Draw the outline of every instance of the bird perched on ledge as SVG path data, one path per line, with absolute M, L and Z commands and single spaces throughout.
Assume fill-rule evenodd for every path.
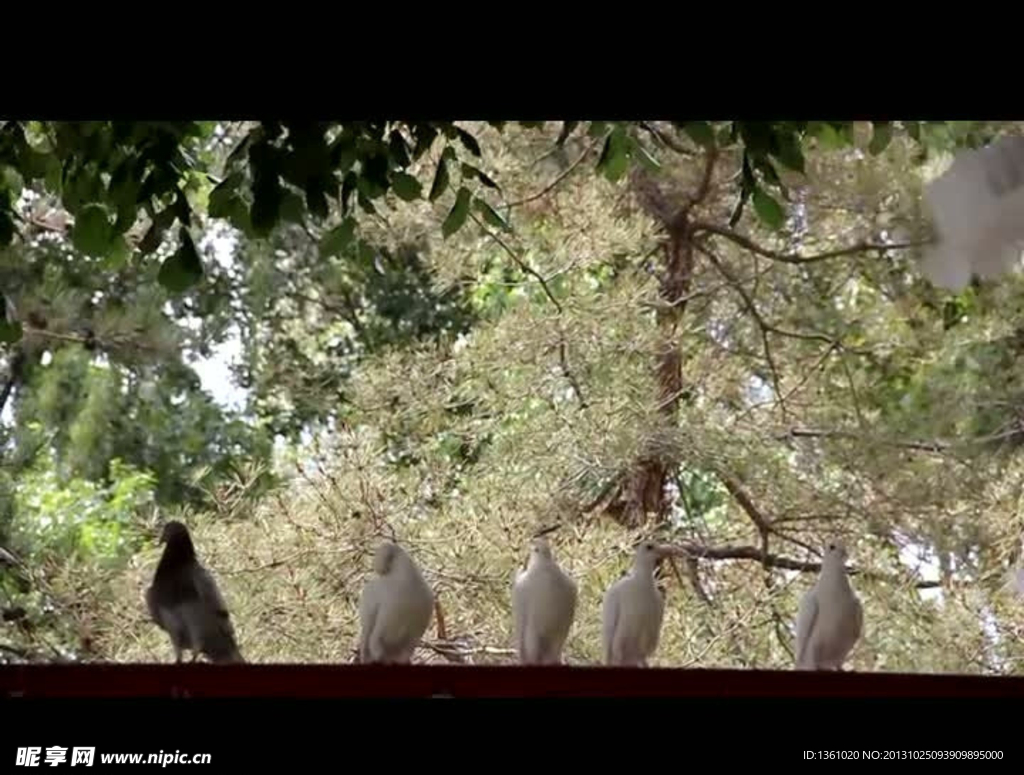
M 226 604 L 213 577 L 197 559 L 193 542 L 187 527 L 179 521 L 169 521 L 163 529 L 160 541 L 166 545 L 151 584 L 146 593 L 147 606 L 155 623 L 169 634 L 178 664 L 182 661 L 182 652 L 187 649 L 193 652 L 193 662 L 202 654 L 213 663 L 240 663 L 245 661 L 238 648 L 234 630 Z
M 801 602 L 796 623 L 796 670 L 840 670 L 862 633 L 863 627 L 863 608 L 848 579 L 845 566 L 848 551 L 841 542 L 832 542 L 827 547 L 822 560 L 819 578 L 813 587 L 806 592 Z
M 674 554 L 673 548 L 645 541 L 636 548 L 633 565 L 629 572 L 608 588 L 602 604 L 602 639 L 605 665 L 645 667 L 658 648 L 665 607 L 665 599 L 654 578 L 654 572 L 659 561 Z
M 416 563 L 403 548 L 390 541 L 383 541 L 375 551 L 373 569 L 377 575 L 365 584 L 359 606 L 360 624 L 359 661 L 363 663 L 408 664 L 430 623 L 434 609 L 434 595 Z
M 520 664 L 555 665 L 562 663 L 562 652 L 574 619 L 578 593 L 576 584 L 559 566 L 553 557 L 549 544 L 542 536 L 532 540 L 527 568 L 517 574 L 512 591 L 516 650 Z

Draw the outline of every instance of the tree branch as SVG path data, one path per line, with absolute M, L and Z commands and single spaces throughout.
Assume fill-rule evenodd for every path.
M 698 243 L 696 248 L 703 253 L 728 281 L 741 297 L 748 310 L 753 316 L 763 332 L 770 332 L 782 337 L 808 341 L 820 341 L 832 347 L 856 354 L 863 354 L 867 352 L 846 347 L 842 342 L 826 334 L 814 332 L 799 332 L 781 328 L 765 320 L 757 308 L 752 299 L 739 281 L 735 280 L 722 261 L 705 246 Z M 770 355 L 767 351 L 769 366 L 773 365 Z
M 691 157 L 697 155 L 696 151 L 686 147 L 673 137 L 654 126 L 648 122 L 641 122 L 639 126 L 653 136 L 654 138 L 673 151 L 682 155 Z
M 697 205 L 703 203 L 709 194 L 714 171 L 718 156 L 717 148 L 709 148 L 706 153 L 704 170 L 698 189 L 690 200 L 687 211 L 691 210 Z
M 677 552 L 683 556 L 717 561 L 734 560 L 748 560 L 779 569 L 811 573 L 820 572 L 821 564 L 817 562 L 805 562 L 762 551 L 758 547 L 743 545 L 727 545 L 716 547 L 711 547 L 689 542 L 682 542 L 674 546 Z M 874 580 L 895 580 L 876 574 L 854 568 L 849 570 L 850 575 L 855 575 Z M 928 589 L 941 587 L 941 581 L 918 581 L 913 584 L 918 589 Z
M 556 308 L 560 314 L 563 310 L 562 305 L 553 294 L 545 278 L 536 270 L 524 261 L 520 257 L 498 234 L 490 230 L 474 213 L 470 213 L 470 217 L 484 233 L 505 251 L 521 270 L 533 277 L 539 282 L 545 294 Z
M 575 161 L 574 161 L 561 173 L 556 177 L 546 186 L 536 193 L 519 200 L 507 204 L 506 207 L 510 209 L 524 205 L 537 200 L 545 196 L 564 181 L 585 159 L 594 149 L 599 141 L 603 140 L 603 136 L 594 139 L 586 148 Z
M 741 297 L 749 312 L 755 319 L 760 329 L 764 353 L 771 372 L 775 395 L 782 411 L 783 419 L 787 416 L 785 401 L 782 390 L 781 378 L 773 356 L 767 332 L 775 330 L 762 317 L 752 298 L 712 251 L 701 245 L 697 245 L 697 249 L 707 257 L 712 264 Z
M 536 270 L 524 261 L 520 257 L 497 233 L 493 232 L 474 214 L 470 212 L 470 217 L 484 233 L 499 245 L 512 259 L 521 270 L 533 277 L 539 282 L 545 294 L 555 307 L 560 317 L 565 310 L 552 291 L 545 278 Z M 569 364 L 567 352 L 566 338 L 560 324 L 558 330 L 559 340 L 558 344 L 560 368 L 564 377 L 568 381 L 581 408 L 586 409 L 588 405 L 579 382 Z
M 776 435 L 776 439 L 781 441 L 793 438 L 837 438 L 912 450 L 939 453 L 950 450 L 950 445 L 944 442 L 933 442 L 899 441 L 883 439 L 868 439 L 861 435 L 846 431 L 836 430 L 820 430 L 793 428 L 784 433 Z
M 757 254 L 775 261 L 797 265 L 804 265 L 873 250 L 902 250 L 932 244 L 934 240 L 929 240 L 887 244 L 865 242 L 815 255 L 805 256 L 783 253 L 760 246 L 748 238 L 728 228 L 705 222 L 695 222 L 692 226 L 693 234 L 708 233 L 723 237 Z

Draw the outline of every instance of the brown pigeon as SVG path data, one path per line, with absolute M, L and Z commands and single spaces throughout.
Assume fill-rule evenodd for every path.
M 182 662 L 182 652 L 186 649 L 193 651 L 193 663 L 201 653 L 213 663 L 245 662 L 237 645 L 228 609 L 212 576 L 197 560 L 194 546 L 187 527 L 179 521 L 170 521 L 164 527 L 160 541 L 166 545 L 152 582 L 146 593 L 146 601 L 152 618 L 170 637 L 178 663 Z

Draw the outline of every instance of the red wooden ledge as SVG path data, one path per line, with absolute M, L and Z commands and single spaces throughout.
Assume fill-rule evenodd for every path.
M 541 697 L 929 697 L 1024 698 L 1024 677 L 879 673 L 850 673 L 742 670 L 634 669 L 594 667 L 550 667 L 421 665 L 407 666 L 262 664 L 217 666 L 205 664 L 92 664 L 88 665 L 20 665 L 0 667 L 0 696 L 49 697 L 274 697 L 285 698 L 416 697 L 438 696 L 508 698 Z

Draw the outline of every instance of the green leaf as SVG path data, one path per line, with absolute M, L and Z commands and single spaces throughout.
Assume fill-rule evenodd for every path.
M 191 219 L 191 209 L 187 197 L 183 191 L 179 190 L 171 206 L 180 223 L 184 226 L 190 225 Z
M 183 227 L 178 231 L 181 244 L 178 250 L 164 261 L 158 274 L 158 282 L 173 294 L 180 294 L 200 281 L 203 275 L 203 267 L 191 237 L 187 229 Z
M 0 209 L 0 247 L 9 245 L 13 240 L 15 232 L 15 225 L 9 209 L 5 208 Z
M 837 131 L 834 127 L 829 124 L 820 124 L 816 136 L 823 149 L 828 150 L 839 150 L 847 145 L 846 140 L 841 132 Z
M 139 243 L 138 248 L 144 257 L 154 252 L 161 244 L 164 229 L 157 223 L 153 223 L 147 231 L 143 238 Z
M 106 258 L 103 263 L 105 268 L 112 271 L 116 271 L 126 266 L 130 259 L 132 254 L 132 250 L 125 239 L 122 234 L 116 234 L 112 240 Z
M 890 122 L 873 122 L 873 131 L 871 140 L 868 149 L 872 155 L 879 155 L 887 148 L 891 141 L 892 137 L 892 127 Z
M 466 149 L 470 151 L 474 156 L 479 157 L 481 156 L 481 149 L 477 140 L 468 132 L 460 128 L 455 127 L 457 134 L 460 141 Z
M 352 170 L 346 173 L 343 181 L 341 195 L 342 213 L 347 215 L 350 205 L 351 196 L 356 190 L 358 183 L 358 177 Z
M 376 215 L 376 210 L 370 198 L 365 195 L 362 191 L 357 191 L 357 202 L 361 209 L 363 209 L 368 215 Z
M 750 197 L 750 188 L 742 184 L 740 195 L 728 221 L 730 228 L 734 228 L 738 223 L 742 216 L 746 204 Z
M 409 202 L 420 198 L 422 194 L 422 186 L 419 180 L 415 177 L 406 173 L 399 172 L 393 174 L 391 180 L 391 186 L 396 195 L 403 200 Z
M 371 200 L 383 196 L 386 192 L 389 184 L 388 177 L 389 167 L 388 163 L 389 159 L 387 155 L 380 154 L 363 159 L 359 181 L 359 191 Z
M 449 182 L 449 173 L 447 165 L 447 157 L 444 153 L 439 161 L 435 175 L 428 198 L 432 202 L 436 201 L 447 189 Z
M 392 162 L 400 169 L 406 169 L 411 163 L 409 152 L 408 145 L 400 131 L 394 128 L 389 135 L 389 149 Z
M 682 126 L 683 131 L 696 143 L 707 148 L 713 148 L 716 144 L 716 140 L 714 131 L 709 122 L 701 121 L 696 121 L 692 122 L 685 122 Z
M 754 158 L 754 167 L 762 173 L 764 180 L 782 190 L 784 197 L 786 193 L 785 187 L 770 159 L 762 158 Z
M 454 204 L 442 225 L 442 233 L 444 238 L 447 238 L 458 231 L 464 224 L 468 216 L 469 212 L 472 195 L 468 188 L 463 185 L 459 190 Z
M 21 174 L 14 167 L 8 166 L 2 166 L 0 169 L 0 185 L 4 186 L 13 198 L 17 198 L 21 193 L 24 187 L 24 180 Z
M 92 204 L 83 208 L 77 215 L 72 232 L 72 242 L 76 250 L 88 256 L 103 257 L 110 248 L 113 234 L 113 229 L 105 209 L 100 205 Z
M 475 178 L 487 187 L 499 190 L 501 189 L 496 182 L 479 169 L 467 163 L 462 163 L 461 168 L 462 175 L 464 179 L 470 179 Z
M 618 126 L 608 136 L 598 162 L 597 167 L 609 181 L 614 182 L 618 181 L 626 171 L 628 167 L 628 158 L 627 154 L 628 142 L 625 130 L 622 126 Z
M 229 176 L 214 188 L 209 195 L 208 214 L 214 218 L 226 218 L 231 212 L 235 201 L 239 199 L 237 189 L 243 179 L 241 173 L 236 173 Z
M 47 167 L 44 177 L 44 181 L 48 191 L 55 194 L 59 194 L 61 190 L 62 170 L 62 166 L 59 159 L 54 154 L 47 154 Z
M 374 266 L 377 255 L 377 251 L 372 244 L 363 239 L 359 239 L 357 245 L 357 252 L 360 262 L 368 266 Z M 383 272 L 378 272 L 382 274 Z
M 323 179 L 315 179 L 308 184 L 305 194 L 305 202 L 306 208 L 316 219 L 324 219 L 328 217 L 330 210 L 327 196 L 329 192 L 335 197 L 338 192 L 337 178 L 329 177 L 327 181 L 327 188 L 325 188 Z M 298 223 L 302 223 L 302 217 L 300 213 Z
M 795 131 L 779 130 L 775 135 L 778 146 L 778 152 L 773 155 L 788 169 L 805 174 L 805 160 L 802 150 L 800 140 Z
M 283 197 L 283 191 L 276 174 L 271 174 L 262 179 L 258 185 L 254 185 L 253 190 L 254 198 L 250 213 L 252 226 L 259 235 L 266 236 L 277 222 L 280 215 L 280 208 Z
M 294 192 L 290 191 L 286 191 L 281 202 L 280 213 L 281 219 L 290 223 L 301 224 L 303 221 L 305 213 L 304 199 Z M 322 192 L 316 191 L 323 202 L 323 215 L 327 215 L 327 210 L 326 201 L 323 197 Z M 309 210 L 313 211 L 312 206 Z M 309 197 L 309 191 L 306 196 Z
M 481 214 L 486 222 L 504 231 L 510 231 L 511 229 L 508 223 L 484 200 L 478 198 L 474 201 L 474 205 Z
M 328 232 L 321 239 L 319 248 L 321 257 L 325 258 L 334 255 L 341 255 L 354 237 L 356 222 L 351 216 L 346 218 L 341 224 Z
M 23 334 L 22 324 L 17 321 L 10 322 L 5 319 L 0 319 L 0 343 L 12 344 L 20 340 Z
M 783 209 L 776 200 L 772 197 L 761 187 L 757 187 L 753 192 L 752 198 L 755 210 L 760 220 L 773 229 L 777 229 L 781 228 L 785 221 L 785 213 Z

